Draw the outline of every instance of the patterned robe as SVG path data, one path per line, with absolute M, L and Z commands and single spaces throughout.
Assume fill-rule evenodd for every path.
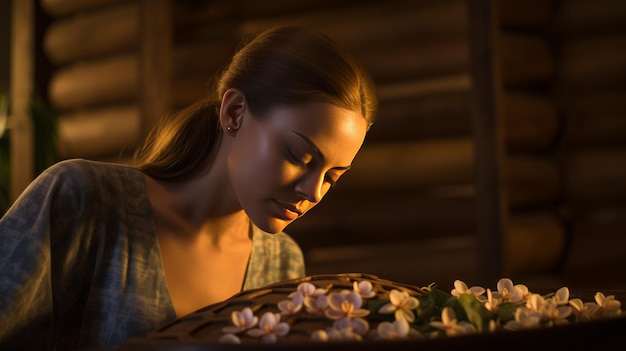
M 117 346 L 132 337 L 140 336 L 176 317 L 164 275 L 151 207 L 146 192 L 143 172 L 133 167 L 76 159 L 58 162 L 35 179 L 0 220 L 0 349 L 17 349 L 56 350 L 80 348 L 105 348 Z M 256 288 L 281 280 L 304 276 L 303 254 L 297 244 L 286 233 L 268 234 L 253 226 L 252 249 L 242 290 Z

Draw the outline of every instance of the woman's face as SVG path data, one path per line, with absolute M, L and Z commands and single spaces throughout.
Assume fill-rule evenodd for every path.
M 266 116 L 253 116 L 247 111 L 234 138 L 228 161 L 228 166 L 233 186 L 240 203 L 254 224 L 264 231 L 272 233 L 280 232 L 290 223 L 318 204 L 331 187 L 349 168 L 364 140 L 367 130 L 367 123 L 359 113 L 327 103 L 313 103 L 299 106 L 283 106 L 274 108 Z

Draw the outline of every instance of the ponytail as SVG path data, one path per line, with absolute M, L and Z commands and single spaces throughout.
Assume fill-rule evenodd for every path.
M 135 153 L 135 165 L 148 175 L 158 179 L 170 179 L 184 177 L 199 169 L 208 158 L 209 154 L 221 136 L 221 131 L 219 121 L 219 109 L 220 103 L 216 101 L 201 100 L 178 112 L 162 119 L 149 134 L 144 143 Z

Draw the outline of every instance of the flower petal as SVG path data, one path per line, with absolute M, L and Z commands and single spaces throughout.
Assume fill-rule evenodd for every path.
M 335 320 L 343 318 L 345 318 L 345 316 L 343 312 L 338 310 L 333 309 L 329 309 L 325 311 L 324 314 L 327 318 Z
M 476 286 L 474 286 L 470 288 L 469 291 L 472 295 L 478 296 L 483 294 L 485 293 L 485 289 L 482 287 Z
M 499 292 L 503 292 L 505 289 L 510 291 L 511 290 L 512 290 L 514 286 L 512 280 L 508 278 L 503 278 L 499 280 L 497 284 L 497 289 Z
M 366 336 L 365 335 L 369 330 L 369 324 L 366 319 L 360 318 L 355 318 L 351 320 L 353 330 L 358 334 L 362 336 Z
M 316 288 L 312 283 L 308 282 L 304 282 L 300 284 L 299 284 L 297 288 L 297 291 L 301 293 L 302 295 L 307 296 L 311 296 L 315 290 Z
M 241 342 L 240 338 L 235 335 L 231 333 L 227 333 L 227 334 L 222 335 L 219 340 L 219 343 L 232 344 L 241 344 Z
M 379 323 L 377 327 L 377 331 L 380 337 L 382 338 L 386 338 L 394 331 L 394 327 L 392 323 L 387 321 L 382 321 L 384 322 Z
M 419 301 L 418 299 L 414 297 L 409 297 L 407 301 L 407 305 L 406 308 L 409 309 L 416 309 L 418 306 L 419 308 Z
M 404 293 L 398 290 L 394 289 L 392 289 L 389 296 L 389 299 L 392 304 L 396 306 L 400 305 L 404 298 L 406 293 Z
M 466 283 L 460 280 L 455 280 L 454 282 L 454 286 L 456 288 L 452 291 L 457 290 L 455 291 L 459 294 L 465 293 L 468 289 L 468 287 Z M 457 296 L 458 296 L 453 293 L 451 294 Z
M 260 328 L 264 329 L 275 326 L 280 320 L 280 316 L 281 315 L 270 312 L 265 312 L 262 316 L 259 323 Z
M 400 309 L 395 312 L 395 316 L 396 320 L 403 320 L 409 322 L 413 322 L 415 319 L 414 313 L 410 310 L 404 309 Z
M 447 325 L 449 325 L 455 323 L 456 319 L 456 314 L 455 314 L 453 309 L 447 306 L 442 309 L 441 318 L 443 323 Z
M 389 303 L 384 305 L 377 311 L 382 314 L 390 314 L 395 312 L 397 308 L 393 304 Z
M 344 297 L 339 293 L 333 292 L 328 295 L 327 300 L 329 307 L 335 310 L 341 310 L 341 306 L 344 300 Z
M 365 317 L 369 315 L 370 313 L 370 311 L 366 309 L 356 309 L 358 310 L 354 310 L 350 315 L 350 317 L 357 318 L 361 317 Z
M 274 328 L 274 332 L 276 335 L 283 336 L 289 333 L 290 329 L 290 325 L 284 322 L 279 322 Z
M 363 302 L 361 295 L 357 293 L 353 292 L 348 292 L 350 293 L 346 294 L 345 299 L 353 305 L 355 309 L 357 309 L 361 307 Z
M 395 330 L 399 333 L 398 334 L 401 336 L 407 336 L 410 328 L 408 322 L 403 320 L 397 320 L 393 322 Z
M 315 330 L 311 335 L 311 340 L 319 342 L 325 342 L 329 340 L 329 337 L 326 331 L 322 330 Z

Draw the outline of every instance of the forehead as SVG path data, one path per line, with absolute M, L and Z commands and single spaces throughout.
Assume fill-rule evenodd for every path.
M 269 114 L 266 121 L 274 128 L 289 132 L 293 135 L 301 135 L 307 138 L 328 158 L 334 157 L 338 161 L 345 163 L 349 165 L 363 143 L 367 130 L 367 123 L 360 113 L 328 103 L 311 103 L 306 105 L 288 106 L 280 106 L 273 109 Z

